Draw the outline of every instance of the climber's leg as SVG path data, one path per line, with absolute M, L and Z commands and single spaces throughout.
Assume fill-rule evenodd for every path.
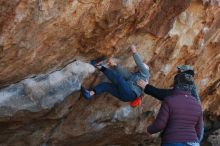
M 106 82 L 104 82 L 99 84 L 92 90 L 87 90 L 83 88 L 81 89 L 83 97 L 86 99 L 92 99 L 93 95 L 99 95 L 105 92 L 109 93 L 114 96 L 120 100 L 125 102 L 132 101 L 136 98 L 135 94 L 132 90 L 132 92 L 128 91 L 130 94 L 129 96 L 127 92 L 127 91 L 120 89 L 115 84 Z
M 112 83 L 116 85 L 120 85 L 121 84 L 123 86 L 128 83 L 127 82 L 123 77 L 124 76 L 122 76 L 117 72 L 111 69 L 107 68 L 103 66 L 101 66 L 103 67 L 99 70 L 102 71 L 107 78 L 111 81 L 112 81 Z
M 111 83 L 117 84 L 118 84 L 118 83 L 120 79 L 118 79 L 122 77 L 113 70 L 108 68 L 107 68 L 103 66 L 100 68 L 100 72 L 101 70 L 107 78 L 111 81 L 113 82 Z
M 130 95 L 127 95 L 127 93 L 123 93 L 127 91 L 123 91 L 114 84 L 112 83 L 104 82 L 100 84 L 99 84 L 95 87 L 93 91 L 94 91 L 96 95 L 100 95 L 102 93 L 107 92 L 114 96 L 120 100 L 125 102 L 132 101 Z
M 92 65 L 98 69 L 100 69 L 102 66 L 102 62 L 106 59 L 103 55 L 103 57 L 98 58 L 94 60 L 91 60 L 90 63 Z
M 127 101 L 132 101 L 136 98 L 136 94 L 134 92 L 130 87 L 127 81 L 117 72 L 113 70 L 109 69 L 105 67 L 102 67 L 100 70 L 104 73 L 107 78 L 116 86 L 120 94 L 121 98 L 122 98 Z
M 101 84 L 97 86 L 98 90 L 99 90 L 100 88 L 100 93 L 105 92 L 109 92 L 109 93 L 123 101 L 132 101 L 136 98 L 136 94 L 134 92 L 130 87 L 128 83 L 123 77 L 123 76 L 119 74 L 119 73 L 115 71 L 105 67 L 100 64 L 100 60 L 102 60 L 103 59 L 99 59 L 95 60 L 92 60 L 91 63 L 94 66 L 104 73 L 107 78 L 114 83 L 110 86 L 106 84 Z M 87 90 L 82 90 L 82 93 L 85 98 L 90 99 L 91 99 L 91 96 L 93 96 L 92 92 L 91 92 Z M 117 92 L 112 92 L 115 91 L 116 91 L 112 89 L 117 89 L 117 90 Z M 97 91 L 96 95 L 97 94 L 99 94 L 99 91 Z M 115 86 L 112 86 L 113 85 Z
M 105 92 L 109 93 L 114 96 L 120 100 L 125 101 L 125 99 L 121 98 L 124 96 L 122 95 L 121 95 L 117 87 L 118 86 L 116 86 L 112 83 L 104 82 L 102 83 L 101 83 L 96 86 L 95 86 L 93 90 L 90 90 L 82 89 L 82 94 L 84 97 L 85 98 L 89 100 L 90 99 L 94 96 L 92 95 L 99 95 Z
M 121 75 L 117 72 L 111 69 L 105 67 L 100 64 L 100 62 L 104 59 L 102 58 L 97 58 L 99 59 L 93 60 L 90 62 L 93 66 L 97 68 L 104 73 L 106 77 L 116 85 L 120 84 L 124 84 L 122 85 L 127 84 L 124 82 L 126 82 L 122 75 Z
M 112 83 L 104 82 L 102 83 L 101 83 L 96 86 L 95 87 L 93 90 L 94 91 L 96 95 L 100 95 L 102 93 L 107 92 L 116 97 L 120 99 L 121 101 L 122 99 L 120 93 L 117 87 L 118 86 L 116 86 Z

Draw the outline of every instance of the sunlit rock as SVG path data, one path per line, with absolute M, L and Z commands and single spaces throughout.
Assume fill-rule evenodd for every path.
M 126 103 L 122 102 L 108 94 L 97 96 L 88 101 L 83 98 L 79 92 L 81 84 L 90 89 L 102 81 L 107 81 L 103 74 L 89 64 L 89 60 L 102 56 L 112 57 L 120 64 L 134 72 L 135 64 L 128 46 L 132 44 L 137 44 L 139 53 L 150 68 L 151 76 L 149 83 L 161 88 L 172 88 L 177 65 L 185 64 L 193 66 L 195 70 L 195 81 L 199 91 L 207 125 L 206 124 L 207 134 L 204 143 L 211 142 L 214 146 L 218 145 L 218 136 L 213 132 L 220 128 L 217 123 L 220 112 L 220 80 L 219 76 L 220 70 L 220 24 L 220 13 L 219 0 L 140 0 L 68 0 L 64 1 L 58 0 L 0 0 L 0 7 L 0 127 L 0 146 L 60 146 L 64 145 L 85 146 L 93 146 L 116 145 L 121 146 L 138 145 L 155 146 L 159 145 L 158 133 L 151 138 L 147 137 L 145 133 L 147 127 L 155 117 L 160 106 L 160 102 L 145 94 L 141 107 L 133 109 Z

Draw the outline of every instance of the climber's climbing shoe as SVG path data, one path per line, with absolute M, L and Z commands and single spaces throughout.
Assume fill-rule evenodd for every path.
M 90 91 L 87 90 L 83 87 L 81 87 L 81 92 L 84 98 L 88 100 L 89 100 L 93 97 L 90 95 Z
M 133 108 L 138 107 L 140 104 L 141 106 L 142 98 L 140 95 L 139 97 L 137 97 L 134 101 L 130 102 L 130 106 Z
M 102 65 L 102 61 L 103 61 L 107 58 L 103 57 L 100 57 L 100 58 L 93 60 L 90 61 L 90 64 L 99 69 L 100 69 L 100 68 Z

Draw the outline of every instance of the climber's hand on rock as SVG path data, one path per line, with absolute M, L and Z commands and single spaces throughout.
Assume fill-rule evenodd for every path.
M 132 45 L 129 47 L 133 53 L 136 53 L 137 51 L 137 46 L 136 45 Z
M 137 85 L 141 87 L 143 89 L 145 89 L 145 87 L 148 83 L 148 81 L 140 80 L 138 80 L 137 83 Z
M 108 65 L 111 67 L 117 66 L 117 62 L 116 64 L 112 58 L 111 57 L 108 61 Z

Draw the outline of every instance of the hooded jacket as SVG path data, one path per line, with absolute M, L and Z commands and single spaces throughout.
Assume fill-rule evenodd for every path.
M 139 54 L 137 53 L 133 53 L 133 57 L 136 64 L 138 68 L 138 71 L 133 73 L 131 72 L 130 72 L 121 66 L 119 65 L 117 65 L 115 69 L 120 73 L 118 74 L 121 74 L 125 79 L 128 83 L 131 88 L 135 93 L 138 97 L 139 96 L 142 94 L 143 90 L 142 88 L 137 85 L 137 81 L 140 80 L 149 80 L 150 75 L 149 71 L 150 70 L 146 68 L 145 65 L 142 60 Z

